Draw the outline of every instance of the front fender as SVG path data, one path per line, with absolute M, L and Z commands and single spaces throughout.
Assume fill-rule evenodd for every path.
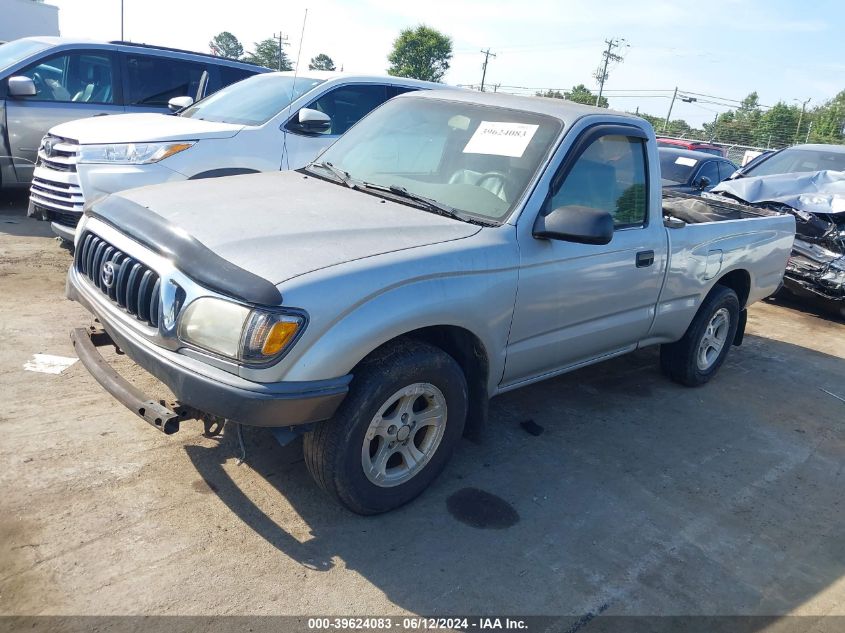
M 313 326 L 321 330 L 303 338 L 302 342 L 311 341 L 294 359 L 284 379 L 293 381 L 308 380 L 308 376 L 339 376 L 352 372 L 357 364 L 371 352 L 386 342 L 418 329 L 435 326 L 452 326 L 465 329 L 477 337 L 487 352 L 489 367 L 488 394 L 494 394 L 503 373 L 506 347 L 517 287 L 517 273 L 515 268 L 452 275 L 433 274 L 377 290 L 329 323 L 319 323 L 313 318 L 309 329 Z

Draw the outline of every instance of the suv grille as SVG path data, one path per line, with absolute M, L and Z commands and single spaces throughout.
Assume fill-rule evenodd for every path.
M 161 302 L 160 295 L 160 277 L 148 267 L 127 255 L 96 235 L 86 231 L 82 236 L 75 250 L 75 269 L 84 275 L 104 294 L 115 304 L 140 320 L 154 327 L 158 326 Z M 105 266 L 109 261 L 112 265 L 110 277 L 106 272 Z
M 57 171 L 76 172 L 76 165 L 79 159 L 79 146 L 78 142 L 74 140 L 48 134 L 44 137 L 38 151 L 38 161 L 37 166 L 43 166 Z

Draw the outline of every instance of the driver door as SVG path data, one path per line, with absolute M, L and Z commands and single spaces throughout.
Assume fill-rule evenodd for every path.
M 118 84 L 113 52 L 104 50 L 88 51 L 73 50 L 48 57 L 14 74 L 29 77 L 36 84 L 36 95 L 27 97 L 9 97 L 6 102 L 7 126 L 17 180 L 23 184 L 31 180 L 41 140 L 50 128 L 63 122 L 93 116 L 122 113 L 124 109 L 116 92 Z
M 637 127 L 621 125 L 597 125 L 584 131 L 570 148 L 565 149 L 538 212 L 522 214 L 517 227 L 521 261 L 518 292 L 508 346 L 503 386 L 508 387 L 634 349 L 650 328 L 663 278 L 667 249 L 665 230 L 660 222 L 649 223 L 649 207 L 660 202 L 660 192 L 649 191 L 647 164 L 657 164 L 656 149 L 649 158 L 646 135 Z M 610 212 L 614 222 L 614 234 L 609 244 L 600 245 L 534 238 L 533 227 L 537 214 L 568 206 L 585 206 Z

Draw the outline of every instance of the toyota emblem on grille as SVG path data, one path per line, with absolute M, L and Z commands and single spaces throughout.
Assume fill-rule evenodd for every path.
M 110 289 L 114 283 L 115 271 L 115 267 L 113 261 L 108 261 L 103 264 L 101 272 L 101 278 L 103 283 L 105 287 Z
M 49 139 L 45 139 L 43 143 L 43 150 L 46 157 L 51 157 L 53 152 L 53 141 Z

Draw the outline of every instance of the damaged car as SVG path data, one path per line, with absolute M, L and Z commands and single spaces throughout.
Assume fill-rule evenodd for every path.
M 796 235 L 791 256 L 784 275 L 784 288 L 793 295 L 821 299 L 845 319 L 845 171 L 822 170 L 814 172 L 787 173 L 765 176 L 739 178 L 721 183 L 705 196 L 727 197 L 756 207 L 793 215 L 796 220 Z M 840 154 L 845 160 L 845 146 Z

